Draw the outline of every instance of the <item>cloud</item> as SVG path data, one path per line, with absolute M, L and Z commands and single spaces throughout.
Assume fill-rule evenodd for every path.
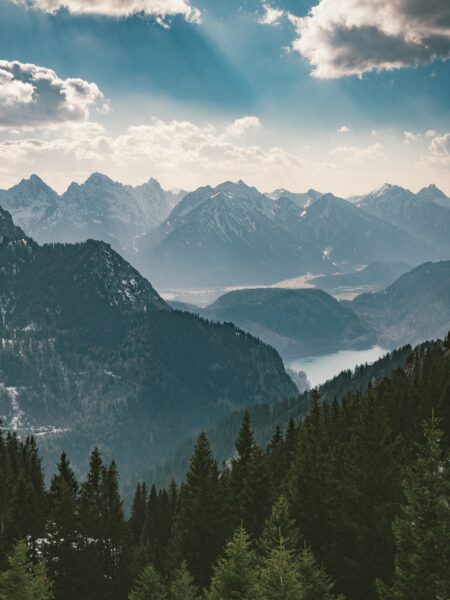
M 350 132 L 350 128 L 348 126 L 344 125 L 337 129 L 337 132 L 342 134 L 346 134 Z
M 429 155 L 423 158 L 424 161 L 432 166 L 437 167 L 446 168 L 450 167 L 450 133 L 446 133 L 433 138 L 429 147 Z
M 141 13 L 147 15 L 163 18 L 178 15 L 182 15 L 188 22 L 200 22 L 201 18 L 200 10 L 190 5 L 189 0 L 12 0 L 17 4 L 51 13 L 55 13 L 62 9 L 66 10 L 73 14 L 84 15 L 100 15 L 112 17 L 125 17 Z
M 360 76 L 366 72 L 398 69 L 404 67 L 430 63 L 436 59 L 446 60 L 450 58 L 450 2 L 446 0 L 322 0 L 312 8 L 307 16 L 302 18 L 289 15 L 297 33 L 297 38 L 293 43 L 292 48 L 301 54 L 311 63 L 313 76 L 320 78 L 336 78 L 352 75 Z
M 406 145 L 409 145 L 418 141 L 420 137 L 420 134 L 408 131 L 404 131 L 406 132 L 403 132 L 403 140 Z
M 383 146 L 379 143 L 376 143 L 364 148 L 352 146 L 341 146 L 333 148 L 330 152 L 331 155 L 342 159 L 347 165 L 360 166 L 369 160 L 382 157 Z
M 428 138 L 432 138 L 437 136 L 437 131 L 433 130 L 435 129 L 429 129 L 431 130 L 427 130 L 424 135 Z
M 262 166 L 275 173 L 286 168 L 290 172 L 307 164 L 304 159 L 277 146 L 264 147 L 259 145 L 245 143 L 237 131 L 245 132 L 249 127 L 260 126 L 257 117 L 244 117 L 221 127 L 210 125 L 199 125 L 189 121 L 165 121 L 154 119 L 149 123 L 131 126 L 123 133 L 113 136 L 108 134 L 101 124 L 90 122 L 55 124 L 45 129 L 40 137 L 27 137 L 8 139 L 0 142 L 0 172 L 5 180 L 17 179 L 17 173 L 39 171 L 43 176 L 65 168 L 70 164 L 71 177 L 75 176 L 78 169 L 84 173 L 96 170 L 106 170 L 128 173 L 152 173 L 169 181 L 171 185 L 184 185 L 192 180 L 194 185 L 210 180 L 212 176 L 225 178 L 264 173 Z
M 236 120 L 232 123 L 226 128 L 226 134 L 231 137 L 238 138 L 244 136 L 249 130 L 254 129 L 260 129 L 261 125 L 259 118 L 255 116 L 246 116 Z
M 258 23 L 265 25 L 275 25 L 279 24 L 280 20 L 284 15 L 284 11 L 280 9 L 273 7 L 269 3 L 264 3 L 263 6 L 264 12 L 262 16 L 258 18 Z
M 88 119 L 90 106 L 103 96 L 97 85 L 78 78 L 61 79 L 53 70 L 32 64 L 27 64 L 16 61 L 11 61 L 0 60 L 0 128 L 22 127 L 34 127 L 69 121 L 82 121 Z

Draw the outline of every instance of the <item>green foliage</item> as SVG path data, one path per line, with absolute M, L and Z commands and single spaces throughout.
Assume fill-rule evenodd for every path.
M 197 588 L 194 583 L 194 578 L 190 575 L 185 562 L 183 562 L 180 568 L 176 570 L 174 576 L 170 589 L 170 600 L 198 600 L 199 597 Z
M 256 592 L 256 578 L 255 557 L 253 552 L 250 547 L 250 540 L 248 535 L 242 527 L 236 531 L 231 540 L 226 547 L 224 555 L 215 566 L 210 589 L 206 596 L 207 600 L 254 600 Z
M 437 420 L 434 418 L 424 425 L 424 440 L 419 448 L 417 460 L 408 471 L 403 487 L 405 498 L 401 513 L 396 519 L 393 526 L 396 550 L 394 575 L 391 585 L 378 584 L 379 595 L 382 600 L 434 600 L 438 597 L 450 598 L 450 458 L 447 452 L 443 452 L 441 444 L 442 434 L 438 427 Z
M 286 546 L 284 539 L 280 536 L 278 544 L 272 546 L 272 548 L 265 558 L 260 569 L 258 579 L 258 593 L 257 598 L 260 600 L 303 600 L 302 590 L 299 571 L 293 551 L 289 550 Z M 320 600 L 318 596 L 315 600 Z
M 283 547 L 288 551 L 295 551 L 299 545 L 299 537 L 297 525 L 294 520 L 290 517 L 289 510 L 289 506 L 285 496 L 280 496 L 273 506 L 271 515 L 266 521 L 263 532 L 258 541 L 258 548 L 265 557 L 279 546 L 281 539 L 283 542 Z
M 185 484 L 181 488 L 177 511 L 171 543 L 172 560 L 185 560 L 190 571 L 198 587 L 206 587 L 209 582 L 212 565 L 218 556 L 224 544 L 224 514 L 218 468 L 212 456 L 208 440 L 205 434 L 201 433 L 198 439 Z
M 152 565 L 145 567 L 132 589 L 128 597 L 129 600 L 168 600 L 168 597 L 166 593 L 160 576 Z
M 9 568 L 0 575 L 0 600 L 52 600 L 51 586 L 42 563 L 34 565 L 27 556 L 27 547 L 25 541 L 20 541 L 14 548 L 9 558 Z
M 331 580 L 322 568 L 318 566 L 316 559 L 309 548 L 304 549 L 299 558 L 298 569 L 300 584 L 300 591 L 299 599 L 304 600 L 333 600 L 332 590 L 334 586 Z

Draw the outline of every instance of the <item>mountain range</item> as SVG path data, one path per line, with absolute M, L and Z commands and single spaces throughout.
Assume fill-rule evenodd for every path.
M 385 289 L 376 293 L 361 294 L 350 302 L 344 302 L 344 305 L 350 308 L 370 327 L 376 332 L 378 343 L 388 347 L 406 343 L 416 344 L 426 339 L 445 337 L 450 329 L 450 261 L 440 261 L 433 263 L 425 263 L 400 276 L 397 280 Z
M 106 241 L 129 260 L 159 288 L 270 284 L 311 273 L 319 275 L 357 271 L 373 262 L 419 264 L 426 261 L 450 258 L 450 199 L 433 184 L 415 194 L 403 188 L 386 184 L 368 195 L 346 199 L 312 190 L 301 194 L 280 189 L 264 194 L 242 182 L 226 182 L 214 187 L 206 186 L 189 193 L 165 192 L 154 178 L 139 187 L 123 185 L 95 172 L 82 184 L 73 183 L 61 197 L 35 175 L 8 190 L 0 191 L 0 206 L 10 211 L 19 226 L 39 242 L 80 241 L 90 238 Z
M 40 243 L 53 242 L 78 242 L 91 238 L 106 241 L 127 257 L 132 257 L 136 250 L 136 239 L 163 221 L 183 195 L 183 192 L 176 193 L 164 191 L 156 180 L 151 178 L 144 184 L 134 187 L 116 182 L 104 175 L 94 172 L 83 184 L 72 183 L 64 193 L 60 196 L 41 179 L 36 174 L 7 190 L 0 190 L 0 206 L 11 213 L 16 224 L 22 228 L 27 234 Z
M 433 257 L 447 260 L 450 256 L 450 202 L 448 198 L 448 208 L 445 203 L 445 196 L 436 187 L 432 186 L 422 189 L 417 195 L 402 187 L 384 184 L 385 185 L 367 195 L 357 199 L 355 204 L 370 214 L 376 216 L 405 231 L 415 238 L 425 243 L 433 249 Z
M 367 282 L 374 288 L 375 278 L 396 279 L 381 291 L 361 294 L 351 301 L 339 301 L 321 289 L 299 289 L 265 288 L 238 290 L 226 293 L 204 309 L 187 303 L 171 302 L 173 308 L 202 316 L 217 322 L 232 322 L 271 345 L 286 359 L 332 353 L 339 350 L 367 348 L 376 343 L 389 349 L 406 344 L 417 344 L 427 339 L 444 337 L 450 329 L 450 261 L 427 262 L 410 270 L 403 263 L 387 265 L 376 263 L 357 273 L 345 275 L 333 275 L 312 280 L 319 287 L 323 278 L 326 283 L 335 279 L 352 284 Z
M 54 462 L 62 449 L 70 452 L 76 469 L 85 464 L 90 449 L 96 443 L 107 456 L 114 456 L 121 464 L 127 477 L 144 462 L 161 460 L 170 448 L 187 435 L 212 424 L 236 408 L 295 395 L 296 387 L 287 375 L 276 351 L 231 325 L 214 324 L 195 316 L 172 310 L 145 279 L 106 243 L 92 240 L 74 244 L 37 244 L 14 224 L 9 213 L 0 209 L 0 413 L 6 425 L 21 434 L 35 433 L 48 464 Z

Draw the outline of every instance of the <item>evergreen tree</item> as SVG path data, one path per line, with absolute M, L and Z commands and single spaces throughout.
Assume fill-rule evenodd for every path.
M 236 531 L 233 537 L 226 547 L 224 556 L 220 558 L 214 569 L 214 571 L 209 592 L 206 596 L 207 600 L 254 600 L 256 596 L 256 580 L 255 557 L 253 552 L 250 548 L 250 540 L 248 535 L 242 527 Z
M 176 570 L 170 589 L 170 600 L 199 600 L 198 591 L 194 583 L 194 581 L 188 570 L 185 562 L 183 562 L 180 568 Z
M 280 496 L 272 508 L 272 512 L 266 522 L 263 532 L 258 541 L 258 548 L 263 556 L 269 555 L 274 549 L 278 548 L 281 538 L 283 541 L 283 547 L 288 551 L 295 551 L 299 545 L 299 538 L 298 529 L 295 522 L 290 516 L 288 502 L 284 496 Z
M 299 558 L 298 565 L 298 571 L 300 583 L 300 592 L 299 599 L 304 600 L 333 600 L 334 597 L 332 591 L 334 584 L 322 568 L 318 566 L 317 562 L 311 550 L 305 547 Z
M 129 600 L 167 600 L 167 596 L 160 576 L 154 568 L 151 565 L 144 568 L 129 595 Z
M 293 552 L 288 550 L 282 537 L 280 537 L 278 543 L 274 545 L 264 560 L 260 569 L 258 579 L 258 592 L 257 596 L 258 600 L 303 600 L 302 589 L 298 570 L 298 566 Z M 319 597 L 315 600 L 320 600 Z
M 256 538 L 261 534 L 265 520 L 270 513 L 271 495 L 270 477 L 267 456 L 255 443 L 248 411 L 246 411 L 235 444 L 238 455 L 237 459 L 233 460 L 230 482 L 231 486 L 232 516 L 236 527 L 240 521 L 249 533 Z
M 382 600 L 434 600 L 438 597 L 450 598 L 450 463 L 448 454 L 443 452 L 441 448 L 442 433 L 438 427 L 437 420 L 434 418 L 424 425 L 424 443 L 419 447 L 417 461 L 409 471 L 404 484 L 405 503 L 401 515 L 396 519 L 393 527 L 396 547 L 395 568 L 393 580 L 391 585 L 378 584 L 379 596 Z
M 78 525 L 77 504 L 79 487 L 67 456 L 63 453 L 58 464 L 57 473 L 52 479 L 49 494 L 49 513 L 47 523 L 46 541 L 43 550 L 48 572 L 54 584 L 54 591 L 56 600 L 77 600 L 78 596 L 76 583 L 78 579 Z
M 212 566 L 224 546 L 224 524 L 221 491 L 217 466 L 213 458 L 208 440 L 205 434 L 201 433 L 197 441 L 185 483 L 181 489 L 171 543 L 171 559 L 179 564 L 184 560 L 197 585 L 205 588 L 209 582 Z
M 9 569 L 0 574 L 0 600 L 51 600 L 52 596 L 50 583 L 46 576 L 42 562 L 35 565 L 30 560 L 27 555 L 27 547 L 25 541 L 19 541 L 15 547 L 9 558 Z
M 142 484 L 138 483 L 136 489 L 132 505 L 130 522 L 130 526 L 132 534 L 132 539 L 135 544 L 139 543 L 142 535 L 145 520 L 147 497 L 146 487 L 145 483 Z

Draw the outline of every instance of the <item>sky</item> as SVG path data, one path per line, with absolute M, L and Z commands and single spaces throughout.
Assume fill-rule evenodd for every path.
M 297 192 L 313 188 L 347 197 L 369 191 L 387 182 L 416 190 L 433 182 L 450 196 L 450 0 L 190 0 L 0 0 L 0 188 L 7 188 L 35 172 L 60 193 L 73 181 L 83 181 L 95 170 L 124 183 L 138 184 L 154 176 L 166 188 L 193 189 L 202 185 L 241 179 L 265 192 L 281 187 Z

